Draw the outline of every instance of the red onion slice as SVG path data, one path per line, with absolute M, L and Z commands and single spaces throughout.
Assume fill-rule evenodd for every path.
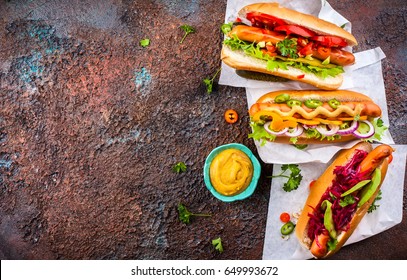
M 363 138 L 369 138 L 373 136 L 375 132 L 375 130 L 373 126 L 370 122 L 366 120 L 362 120 L 361 123 L 364 123 L 368 125 L 369 127 L 369 131 L 365 132 L 367 133 L 362 133 L 356 130 L 352 132 L 353 135 L 359 138 L 365 139 Z
M 303 124 L 303 128 L 307 130 L 309 129 L 313 129 L 317 127 L 316 125 L 309 125 Z
M 269 128 L 269 126 L 271 122 L 266 122 L 264 125 L 265 130 L 269 133 L 275 135 L 281 135 L 285 134 L 288 130 L 288 127 L 283 129 L 284 130 L 278 131 L 274 131 Z
M 351 123 L 350 127 L 343 129 L 338 130 L 337 134 L 344 135 L 349 135 L 353 133 L 358 127 L 359 126 L 359 122 L 355 120 Z
M 300 136 L 303 132 L 304 131 L 303 127 L 299 124 L 294 128 L 292 129 L 288 129 L 286 133 L 285 132 L 285 136 L 292 137 L 296 137 Z
M 321 124 L 317 126 L 316 129 L 318 132 L 325 136 L 331 136 L 335 135 L 338 131 L 340 126 L 332 124 L 324 125 L 326 124 Z M 329 130 L 327 129 L 328 127 L 329 129 Z

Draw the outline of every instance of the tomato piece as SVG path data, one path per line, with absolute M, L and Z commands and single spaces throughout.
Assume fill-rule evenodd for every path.
M 300 37 L 297 39 L 297 45 L 301 47 L 305 47 L 308 43 L 308 40 L 306 38 Z
M 224 117 L 226 121 L 226 122 L 232 124 L 237 122 L 238 120 L 238 115 L 236 111 L 231 109 L 229 109 L 224 113 Z
M 329 47 L 344 47 L 348 45 L 345 39 L 339 37 L 326 35 L 324 36 L 314 36 L 310 38 L 310 39 L 319 43 L 324 46 Z
M 300 49 L 299 54 L 303 56 L 305 56 L 309 55 L 313 53 L 313 42 L 309 42 L 309 43 L 304 46 L 304 47 Z
M 289 213 L 285 212 L 284 212 L 280 214 L 280 218 L 281 222 L 285 223 L 289 222 L 291 218 Z
M 269 28 L 281 25 L 285 25 L 284 21 L 276 17 L 270 15 L 257 12 L 250 12 L 252 13 L 247 13 L 246 18 L 255 26 L 264 25 Z
M 295 25 L 282 25 L 275 28 L 274 31 L 281 31 L 286 32 L 287 35 L 293 34 L 298 35 L 304 37 L 309 37 L 316 36 L 316 33 L 304 27 Z
M 274 45 L 270 44 L 266 44 L 266 48 L 268 52 L 275 53 L 277 49 Z

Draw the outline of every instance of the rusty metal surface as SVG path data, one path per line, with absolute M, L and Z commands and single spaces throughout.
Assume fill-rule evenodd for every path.
M 60 1 L 8 1 L 0 0 L 0 259 L 260 259 L 262 255 L 270 182 L 265 176 L 272 173 L 272 165 L 263 165 L 263 172 L 256 193 L 247 200 L 228 204 L 216 200 L 204 187 L 202 172 L 205 157 L 215 146 L 237 141 L 255 151 L 254 143 L 247 138 L 249 129 L 244 88 L 217 86 L 209 96 L 201 80 L 212 75 L 220 66 L 219 56 L 222 38 L 218 27 L 223 23 L 226 1 L 204 0 L 181 1 L 169 0 L 145 1 L 112 0 Z M 353 32 L 360 43 L 355 52 L 380 46 L 388 57 L 382 62 L 390 117 L 390 130 L 397 144 L 407 144 L 406 109 L 407 58 L 406 35 L 407 8 L 403 0 L 371 0 L 368 5 L 362 0 L 340 1 L 330 0 L 330 4 L 353 23 Z M 404 196 L 403 219 L 402 223 L 383 233 L 343 249 L 333 258 L 342 259 L 398 259 L 407 257 L 406 195 Z M 212 213 L 212 218 L 197 218 L 188 226 L 179 222 L 176 207 L 179 202 L 185 203 L 191 211 Z M 240 120 L 232 126 L 223 121 L 223 113 L 228 107 L 239 111 Z M 189 35 L 183 44 L 178 44 L 184 32 L 178 27 L 183 24 L 193 25 L 198 32 Z M 180 174 L 173 173 L 170 166 L 182 160 L 189 166 L 187 172 Z M 216 253 L 210 242 L 221 235 L 225 249 L 223 254 Z M 139 46 L 139 39 L 150 38 L 151 44 L 146 48 Z

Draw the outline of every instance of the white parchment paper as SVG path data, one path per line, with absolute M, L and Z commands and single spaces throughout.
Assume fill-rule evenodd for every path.
M 263 254 L 263 259 L 305 259 L 313 257 L 308 251 L 302 248 L 294 235 L 288 240 L 282 240 L 280 232 L 282 224 L 278 216 L 283 212 L 297 213 L 301 211 L 308 195 L 308 187 L 310 182 L 316 179 L 321 175 L 337 152 L 341 149 L 353 146 L 357 141 L 340 144 L 320 145 L 309 145 L 306 150 L 299 150 L 291 145 L 274 143 L 268 143 L 262 147 L 259 142 L 255 142 L 260 158 L 266 163 L 275 164 L 273 168 L 274 176 L 281 171 L 281 164 L 288 163 L 298 163 L 302 171 L 303 179 L 298 189 L 289 193 L 284 192 L 282 188 L 284 181 L 278 178 L 272 180 Z M 401 222 L 402 216 L 403 193 L 407 145 L 395 145 L 390 134 L 387 130 L 381 141 L 387 144 L 391 144 L 396 150 L 393 161 L 382 186 L 382 198 L 378 210 L 366 215 L 354 233 L 345 245 L 353 243 L 383 231 Z M 367 95 L 382 107 L 382 118 L 385 125 L 389 125 L 387 105 L 381 61 L 386 56 L 380 48 L 376 48 L 354 54 L 357 62 L 351 66 L 345 67 L 344 81 L 340 89 L 350 89 Z M 269 82 L 246 79 L 237 75 L 233 69 L 222 63 L 222 71 L 219 80 L 219 84 L 237 87 L 245 87 L 247 96 L 248 108 L 259 98 L 264 94 L 273 91 L 287 89 L 315 89 L 314 87 L 297 81 L 283 82 Z M 274 0 L 286 7 L 317 16 L 340 26 L 344 25 L 346 30 L 351 31 L 351 23 L 333 9 L 326 0 Z M 253 3 L 261 2 L 261 0 L 228 0 L 226 9 L 225 22 L 231 22 L 235 20 L 239 10 L 246 5 Z M 351 52 L 351 47 L 346 49 Z

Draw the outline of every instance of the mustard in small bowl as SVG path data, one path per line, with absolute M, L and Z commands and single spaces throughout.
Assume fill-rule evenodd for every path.
M 260 163 L 250 150 L 250 149 L 243 145 L 238 143 L 232 143 L 217 147 L 210 153 L 206 159 L 204 167 L 204 180 L 207 188 L 215 197 L 225 202 L 230 202 L 238 200 L 242 200 L 252 195 L 256 188 L 261 171 Z

